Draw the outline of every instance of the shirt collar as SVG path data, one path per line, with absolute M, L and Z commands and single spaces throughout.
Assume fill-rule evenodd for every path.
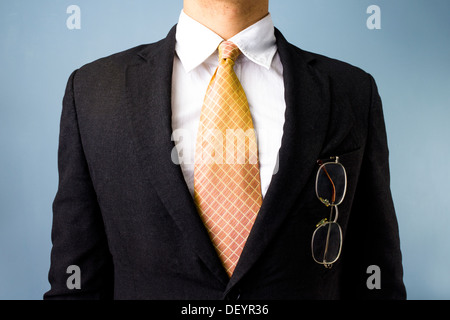
M 218 45 L 225 40 L 205 26 L 190 17 L 182 11 L 180 15 L 176 33 L 176 52 L 181 61 L 186 72 L 189 72 L 194 69 L 216 52 Z M 234 36 L 229 40 L 236 44 L 244 55 L 253 62 L 269 70 L 273 59 L 277 49 L 273 23 L 270 13 L 268 15 L 254 24 Z

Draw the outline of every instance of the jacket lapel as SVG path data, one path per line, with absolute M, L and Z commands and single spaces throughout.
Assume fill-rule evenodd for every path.
M 313 173 L 327 134 L 330 110 L 330 96 L 328 78 L 322 75 L 311 66 L 313 62 L 312 56 L 288 43 L 278 30 L 276 32 L 278 50 L 283 66 L 286 108 L 284 130 L 281 147 L 279 151 L 279 170 L 273 177 L 259 213 L 235 271 L 227 287 L 225 294 L 229 292 L 234 286 L 256 262 L 298 200 L 304 186 Z
M 145 178 L 150 181 L 167 210 L 185 237 L 210 271 L 225 285 L 228 281 L 228 277 L 216 253 L 197 211 L 184 179 L 180 166 L 173 163 L 170 156 L 175 145 L 171 140 L 172 131 L 171 116 L 171 93 L 173 62 L 175 49 L 176 25 L 164 40 L 146 47 L 140 52 L 139 62 L 128 67 L 127 78 L 128 112 L 137 147 L 136 151 L 140 159 Z

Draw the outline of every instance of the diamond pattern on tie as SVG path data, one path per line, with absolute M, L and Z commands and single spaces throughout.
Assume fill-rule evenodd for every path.
M 209 84 L 202 109 L 196 145 L 194 177 L 194 197 L 200 215 L 209 233 L 212 242 L 229 276 L 233 274 L 235 268 L 262 203 L 260 176 L 256 136 L 247 99 L 241 84 L 233 69 L 235 61 L 240 56 L 240 51 L 236 45 L 228 41 L 223 41 L 219 47 L 219 65 Z

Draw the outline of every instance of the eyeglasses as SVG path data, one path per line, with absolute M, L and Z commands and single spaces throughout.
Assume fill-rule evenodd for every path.
M 346 193 L 347 183 L 347 177 L 345 168 L 339 161 L 339 157 L 333 157 L 331 162 L 324 163 L 318 159 L 319 168 L 316 177 L 316 194 L 319 200 L 328 207 L 330 207 L 330 213 L 329 218 L 322 219 L 317 225 L 312 237 L 311 244 L 312 255 L 315 262 L 323 265 L 327 268 L 331 268 L 334 263 L 339 259 L 342 247 L 342 230 L 340 226 L 337 222 L 338 216 L 338 207 L 344 199 Z

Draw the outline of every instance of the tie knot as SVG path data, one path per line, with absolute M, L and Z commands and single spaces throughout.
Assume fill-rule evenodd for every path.
M 228 41 L 223 41 L 219 46 L 219 60 L 226 59 L 231 59 L 234 63 L 236 60 L 241 52 L 237 46 L 237 45 L 232 42 Z

